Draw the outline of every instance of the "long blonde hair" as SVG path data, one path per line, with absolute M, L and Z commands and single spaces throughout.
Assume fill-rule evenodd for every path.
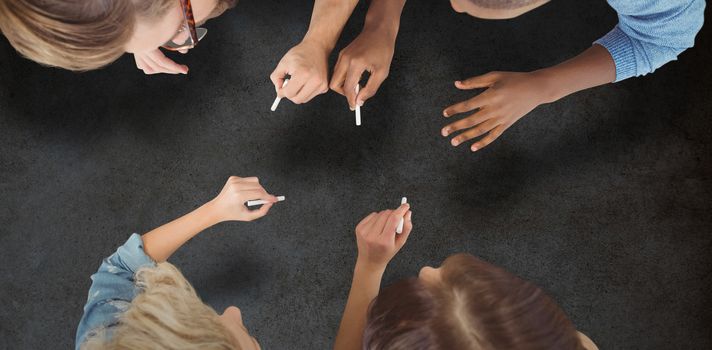
M 118 59 L 125 51 L 125 47 L 132 35 L 137 16 L 149 18 L 165 14 L 168 8 L 177 4 L 175 0 L 98 0 L 87 1 L 66 0 L 0 0 L 0 29 L 15 49 L 22 55 L 41 64 L 77 71 L 83 71 L 100 68 Z
M 237 343 L 229 332 L 221 323 L 216 312 L 202 302 L 191 285 L 174 265 L 167 263 L 159 263 L 156 267 L 144 268 L 136 272 L 136 285 L 142 290 L 131 303 L 127 311 L 120 316 L 118 325 L 110 330 L 111 336 L 107 338 L 107 330 L 99 331 L 96 335 L 89 338 L 82 346 L 82 350 L 99 349 L 199 349 L 216 350 L 239 349 Z

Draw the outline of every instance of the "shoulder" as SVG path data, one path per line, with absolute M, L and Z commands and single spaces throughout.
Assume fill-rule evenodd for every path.
M 691 8 L 704 10 L 705 2 L 704 0 L 607 0 L 608 4 L 619 14 L 629 16 L 649 16 L 661 14 L 677 13 Z

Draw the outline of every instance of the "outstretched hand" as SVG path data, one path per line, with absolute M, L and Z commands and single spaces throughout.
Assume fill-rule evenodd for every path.
M 483 75 L 455 82 L 456 89 L 467 90 L 486 88 L 486 90 L 472 98 L 450 106 L 443 111 L 443 116 L 447 118 L 458 114 L 474 112 L 468 116 L 444 127 L 441 131 L 442 137 L 447 137 L 458 131 L 464 131 L 451 139 L 451 145 L 457 146 L 465 142 L 481 136 L 483 137 L 471 145 L 470 149 L 474 152 L 485 147 L 498 138 L 506 130 L 521 118 L 541 104 L 549 102 L 544 89 L 546 82 L 543 76 L 537 72 L 524 73 L 512 72 L 491 72 Z

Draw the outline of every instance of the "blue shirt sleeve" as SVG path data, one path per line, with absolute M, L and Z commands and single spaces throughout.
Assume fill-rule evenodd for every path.
M 84 340 L 96 331 L 104 328 L 108 329 L 116 324 L 119 317 L 130 305 L 137 292 L 134 282 L 134 274 L 139 268 L 147 266 L 155 266 L 155 262 L 145 254 L 142 240 L 140 235 L 133 233 L 124 245 L 118 248 L 116 252 L 104 260 L 97 272 L 91 276 L 92 284 L 89 291 L 87 302 L 84 308 L 84 313 L 77 329 L 75 349 L 79 349 Z
M 595 42 L 607 49 L 613 58 L 616 66 L 616 82 L 635 76 L 641 76 L 652 72 L 668 62 L 675 60 L 679 54 L 689 48 L 694 46 L 695 37 L 701 28 L 704 21 L 705 0 L 608 0 L 609 5 L 618 12 L 619 24 L 610 32 Z

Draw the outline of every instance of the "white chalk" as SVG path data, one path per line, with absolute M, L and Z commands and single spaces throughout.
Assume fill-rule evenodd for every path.
M 396 233 L 401 234 L 403 230 L 404 220 L 405 219 L 401 218 L 397 227 L 396 232 Z M 406 197 L 402 197 L 401 204 L 402 205 L 407 203 L 407 199 Z
M 271 202 L 263 200 L 262 200 L 251 200 L 247 201 L 247 207 L 252 206 L 263 205 Z M 285 196 L 278 196 L 276 197 L 278 202 L 283 201 L 285 200 Z
M 277 96 L 274 101 L 271 107 L 271 111 L 276 111 L 277 108 L 282 98 L 282 97 Z M 285 88 L 287 85 L 289 81 L 289 79 L 285 79 L 283 84 L 281 88 Z
M 360 106 L 357 104 L 355 108 L 355 122 L 357 126 L 360 126 L 361 124 L 361 113 Z M 359 84 L 357 84 L 355 88 L 356 95 L 358 95 L 360 88 Z

